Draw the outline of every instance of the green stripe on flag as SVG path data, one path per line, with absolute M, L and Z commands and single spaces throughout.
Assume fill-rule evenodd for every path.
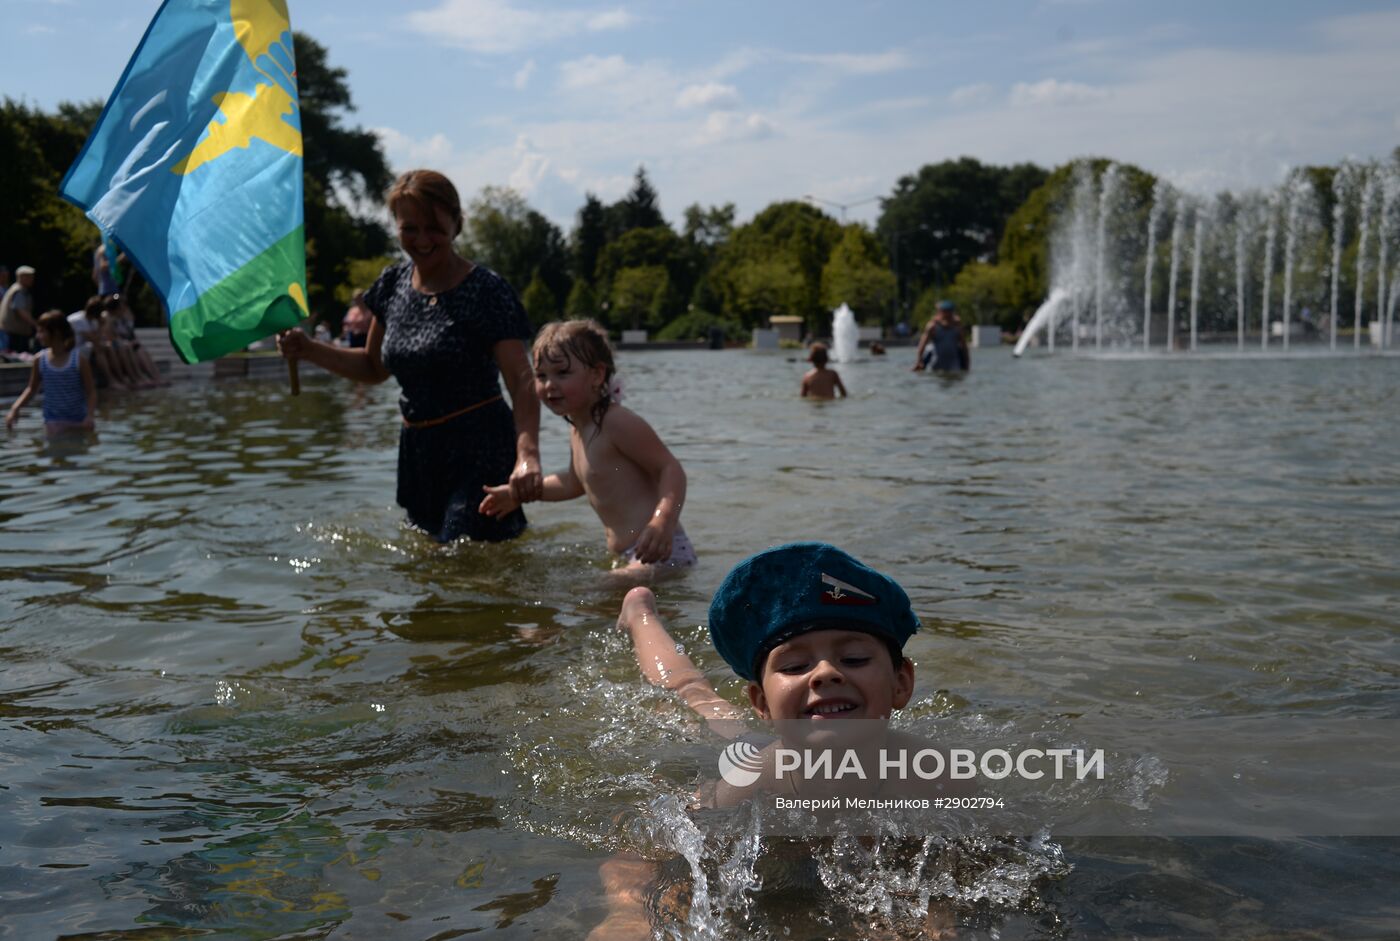
M 300 226 L 232 274 L 202 294 L 193 305 L 170 315 L 170 333 L 172 344 L 186 363 L 204 362 L 238 351 L 274 332 L 294 327 L 306 317 L 304 229 Z

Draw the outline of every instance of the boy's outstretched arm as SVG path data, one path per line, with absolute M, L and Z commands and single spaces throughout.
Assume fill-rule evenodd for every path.
M 693 710 L 706 721 L 712 731 L 724 738 L 735 738 L 745 731 L 742 712 L 717 694 L 709 682 L 677 644 L 666 629 L 656 608 L 654 594 L 647 587 L 637 587 L 628 592 L 624 599 L 618 622 L 620 628 L 627 630 L 633 641 L 635 655 L 643 675 L 653 685 L 674 691 Z
M 838 372 L 834 377 L 834 382 L 836 390 L 837 390 L 842 398 L 848 397 L 849 396 Z

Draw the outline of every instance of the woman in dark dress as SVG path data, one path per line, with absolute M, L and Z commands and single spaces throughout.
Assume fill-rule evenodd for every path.
M 363 298 L 373 316 L 364 348 L 342 348 L 314 340 L 297 329 L 279 335 L 278 347 L 288 359 L 304 358 L 344 377 L 376 384 L 392 376 L 401 384 L 400 407 L 403 419 L 399 446 L 397 500 L 414 524 L 443 542 L 462 537 L 493 541 L 514 538 L 526 527 L 525 517 L 519 510 L 499 520 L 477 513 L 485 485 L 509 481 L 513 496 L 522 502 L 539 499 L 542 485 L 538 448 L 539 410 L 526 344 L 533 332 L 515 291 L 498 274 L 459 255 L 452 244 L 464 224 L 459 199 L 453 184 L 436 171 L 418 170 L 402 174 L 386 197 L 407 261 L 387 268 Z M 511 405 L 503 401 L 497 374 L 506 381 Z

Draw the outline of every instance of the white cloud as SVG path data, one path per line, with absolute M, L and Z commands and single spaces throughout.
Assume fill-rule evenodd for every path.
M 592 31 L 602 31 L 625 28 L 635 23 L 635 18 L 623 8 L 611 10 L 591 15 L 586 22 L 586 27 Z
M 682 89 L 676 99 L 676 106 L 683 109 L 698 108 L 731 108 L 737 106 L 740 99 L 736 88 L 732 86 L 713 82 L 691 85 Z
M 581 32 L 621 29 L 631 24 L 633 19 L 625 10 L 589 11 L 562 9 L 528 9 L 509 0 L 442 0 L 436 8 L 409 13 L 406 19 L 409 28 L 431 39 L 483 53 L 506 53 L 543 44 Z
M 731 111 L 716 111 L 709 115 L 701 132 L 696 139 L 696 143 L 707 144 L 726 142 L 763 140 L 774 135 L 775 129 L 772 123 L 764 117 L 756 113 L 745 115 Z
M 789 57 L 793 60 L 816 65 L 836 71 L 852 74 L 876 74 L 902 70 L 912 67 L 915 63 L 906 53 L 892 50 L 884 53 L 866 54 L 835 53 L 829 54 L 793 54 Z
M 904 87 L 927 93 L 929 99 L 841 99 L 814 85 L 812 64 L 770 47 L 741 47 L 693 71 L 585 49 L 557 68 L 549 106 L 529 113 L 484 113 L 475 121 L 496 143 L 472 143 L 438 161 L 432 139 L 396 145 L 395 153 L 415 154 L 412 164 L 439 165 L 466 191 L 508 182 L 527 193 L 532 206 L 567 228 L 586 190 L 609 202 L 626 192 L 637 163 L 644 163 L 667 207 L 735 201 L 742 219 L 774 201 L 814 193 L 847 203 L 883 191 L 922 165 L 969 154 L 993 164 L 1033 161 L 1049 168 L 1077 156 L 1100 155 L 1136 164 L 1194 190 L 1254 186 L 1278 181 L 1282 167 L 1388 155 L 1396 137 L 1397 107 L 1371 90 L 1400 85 L 1400 15 L 1377 16 L 1362 23 L 1352 17 L 1312 23 L 1312 44 L 1278 49 L 1184 41 L 1108 43 L 1092 63 L 1042 58 L 1001 82 L 953 86 L 942 72 L 919 73 Z M 879 212 L 875 203 L 850 208 L 849 219 L 872 220 Z M 763 64 L 765 85 L 749 86 L 737 75 Z M 710 86 L 735 89 L 733 102 L 726 98 Z M 832 89 L 847 84 L 833 67 Z
M 512 81 L 513 87 L 519 90 L 523 90 L 528 87 L 531 78 L 536 68 L 535 60 L 529 59 L 524 64 L 515 74 Z
M 1036 83 L 1017 83 L 1012 87 L 1009 98 L 1011 104 L 1015 106 L 1052 106 L 1100 100 L 1109 96 L 1107 91 L 1077 82 L 1063 82 L 1053 79 L 1046 79 Z
M 372 130 L 382 142 L 389 164 L 402 170 L 420 167 L 439 167 L 449 164 L 453 158 L 453 146 L 444 134 L 437 133 L 426 139 L 416 139 L 393 128 L 381 127 Z
M 961 107 L 985 103 L 991 99 L 995 91 L 994 86 L 988 83 L 978 83 L 957 87 L 948 96 L 948 100 L 951 104 Z
M 561 63 L 559 67 L 562 86 L 567 89 L 581 89 L 613 84 L 627 79 L 630 69 L 623 57 L 619 55 L 600 57 L 591 54 L 582 58 Z

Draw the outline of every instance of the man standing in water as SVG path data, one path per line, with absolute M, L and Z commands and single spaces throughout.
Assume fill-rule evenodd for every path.
M 970 355 L 954 305 L 950 300 L 943 300 L 938 303 L 936 314 L 928 323 L 920 339 L 916 354 L 915 372 L 930 368 L 936 371 L 967 371 L 970 367 Z

